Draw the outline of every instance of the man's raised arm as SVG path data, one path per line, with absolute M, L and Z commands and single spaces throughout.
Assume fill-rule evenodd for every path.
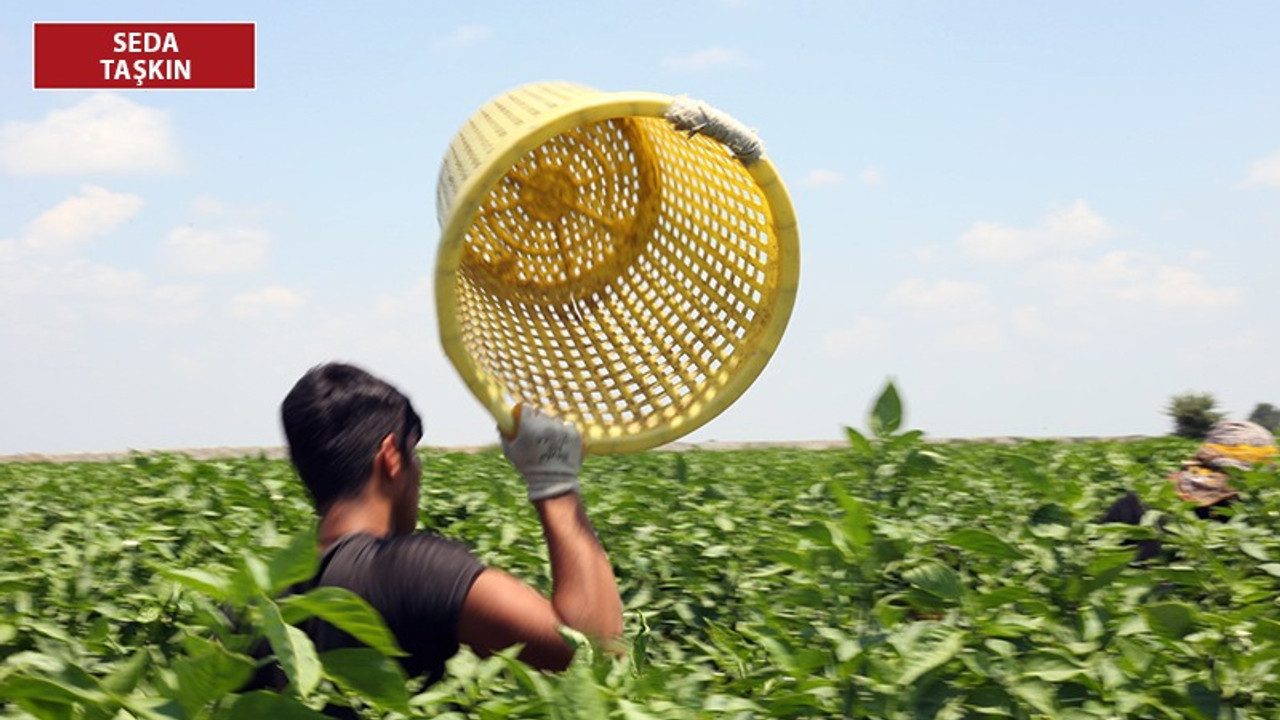
M 458 627 L 459 641 L 484 654 L 522 643 L 521 659 L 540 669 L 564 669 L 574 654 L 557 630 L 566 625 L 606 645 L 622 637 L 621 602 L 611 564 L 587 517 L 578 492 L 578 474 L 582 460 L 582 440 L 576 427 L 533 408 L 516 410 L 516 437 L 503 439 L 503 451 L 527 483 L 529 498 L 538 512 L 550 558 L 553 589 L 550 601 L 521 581 L 500 570 L 487 568 L 475 581 L 464 603 Z

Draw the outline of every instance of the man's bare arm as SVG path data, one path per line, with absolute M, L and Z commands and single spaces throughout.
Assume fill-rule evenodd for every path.
M 578 474 L 582 463 L 583 447 L 578 428 L 532 407 L 517 406 L 512 413 L 516 423 L 516 435 L 502 437 L 504 453 L 527 484 L 529 498 L 538 512 L 550 558 L 553 588 L 550 602 L 509 574 L 487 569 L 475 582 L 463 606 L 459 627 L 459 639 L 482 654 L 523 643 L 521 659 L 544 670 L 565 668 L 574 653 L 557 630 L 566 625 L 600 642 L 612 644 L 622 635 L 621 603 L 611 564 L 587 517 L 579 495 Z
M 553 589 L 550 601 L 521 581 L 500 570 L 488 569 L 477 578 L 464 604 L 458 627 L 459 640 L 482 655 L 518 644 L 524 645 L 519 658 L 538 669 L 559 670 L 567 666 L 574 652 L 557 631 L 561 625 L 570 627 L 603 644 L 612 644 L 621 637 L 623 629 L 621 603 L 611 565 L 590 524 L 576 492 L 534 502 L 541 520 L 550 556 Z
M 550 556 L 553 584 L 552 605 L 565 624 L 599 641 L 610 642 L 621 637 L 623 630 L 621 601 L 611 564 L 592 527 L 577 492 L 536 502 Z

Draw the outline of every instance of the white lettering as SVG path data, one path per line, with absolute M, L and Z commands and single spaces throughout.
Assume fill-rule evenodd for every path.
M 175 53 L 180 52 L 175 33 L 169 32 L 162 35 L 153 31 L 136 32 L 117 33 L 113 36 L 114 42 L 114 51 L 118 53 L 154 53 L 158 52 Z
M 191 80 L 191 59 L 136 59 L 131 62 L 125 59 L 104 59 L 99 61 L 103 67 L 103 80 L 134 80 L 137 86 L 143 86 L 146 81 Z

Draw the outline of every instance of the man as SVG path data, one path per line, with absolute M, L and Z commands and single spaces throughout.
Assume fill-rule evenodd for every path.
M 500 569 L 483 566 L 462 543 L 415 531 L 422 469 L 414 449 L 422 435 L 422 422 L 405 396 L 389 384 L 352 365 L 331 362 L 311 369 L 296 383 L 282 404 L 282 419 L 293 464 L 311 494 L 319 516 L 320 570 L 308 586 L 335 585 L 354 591 L 377 609 L 410 657 L 400 659 L 407 673 L 436 681 L 443 675 L 445 662 L 463 643 L 482 656 L 521 643 L 520 659 L 546 671 L 566 668 L 574 652 L 557 630 L 566 625 L 604 643 L 620 638 L 622 631 L 621 603 L 611 565 L 589 522 L 577 491 L 583 444 L 576 428 L 532 408 L 518 409 L 516 436 L 502 438 L 503 451 L 527 484 L 529 498 L 539 516 L 549 553 L 553 587 L 550 599 Z M 356 644 L 353 639 L 329 625 L 314 620 L 306 628 L 320 651 Z
M 1213 425 L 1202 444 L 1191 458 L 1181 464 L 1180 469 L 1168 477 L 1180 499 L 1195 504 L 1194 513 L 1201 519 L 1225 520 L 1219 510 L 1231 504 L 1239 494 L 1229 483 L 1231 470 L 1246 471 L 1271 462 L 1277 455 L 1274 435 L 1263 427 L 1248 421 L 1224 420 Z M 1138 496 L 1131 491 L 1114 503 L 1100 521 L 1104 523 L 1115 522 L 1138 525 L 1146 511 Z M 1137 560 L 1146 561 L 1158 555 L 1162 548 L 1160 540 L 1137 540 L 1138 549 Z
M 1276 456 L 1275 436 L 1265 428 L 1251 421 L 1224 420 L 1213 425 L 1202 444 L 1192 458 L 1182 464 L 1180 469 L 1169 477 L 1181 499 L 1195 504 L 1197 515 L 1204 519 L 1212 515 L 1212 508 L 1225 507 L 1239 495 L 1228 483 L 1230 469 L 1246 471 L 1271 462 Z

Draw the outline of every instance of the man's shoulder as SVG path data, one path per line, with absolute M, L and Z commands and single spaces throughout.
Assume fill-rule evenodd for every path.
M 344 537 L 334 544 L 325 554 L 334 556 L 344 554 L 378 553 L 390 550 L 400 550 L 424 547 L 450 547 L 467 549 L 466 545 L 459 541 L 426 531 L 420 531 L 409 534 L 381 537 L 362 532 L 352 534 Z
M 415 566 L 480 566 L 479 562 L 465 543 L 428 532 L 419 532 L 405 535 L 383 538 L 363 534 L 344 539 L 331 550 L 326 559 L 325 575 L 350 573 L 353 569 L 374 569 L 402 570 Z
M 471 554 L 470 548 L 463 542 L 433 533 L 424 531 L 403 535 L 390 537 L 380 540 L 380 552 L 399 553 L 460 553 Z

